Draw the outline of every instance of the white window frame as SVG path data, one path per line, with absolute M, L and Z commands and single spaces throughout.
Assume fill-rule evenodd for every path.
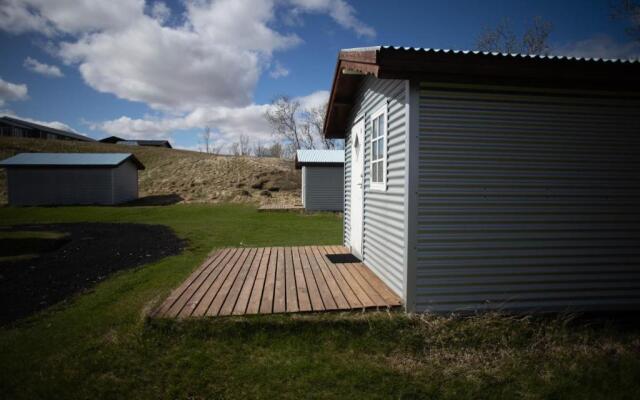
M 385 100 L 385 104 L 370 116 L 370 124 L 371 128 L 369 144 L 370 149 L 369 158 L 369 165 L 370 187 L 372 191 L 386 191 L 387 187 L 387 155 L 388 133 L 388 114 L 387 110 L 388 106 Z M 373 122 L 381 116 L 384 116 L 384 135 L 381 139 L 380 137 L 373 139 Z M 373 161 L 378 162 L 382 161 L 381 165 L 383 169 L 383 182 L 374 182 L 373 177 Z M 373 147 L 374 141 L 383 140 L 383 152 L 382 157 L 375 160 L 373 160 Z

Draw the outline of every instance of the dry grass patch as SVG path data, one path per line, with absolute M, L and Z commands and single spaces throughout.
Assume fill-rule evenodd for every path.
M 268 204 L 272 203 L 292 205 L 300 202 L 300 172 L 294 169 L 292 161 L 270 158 L 219 156 L 190 151 L 172 149 L 53 140 L 47 140 L 1 137 L 0 142 L 0 160 L 22 152 L 133 152 L 147 168 L 139 173 L 140 196 L 175 195 L 177 200 L 184 203 L 219 203 L 226 202 Z M 6 174 L 3 168 L 0 172 L 0 203 L 6 203 Z

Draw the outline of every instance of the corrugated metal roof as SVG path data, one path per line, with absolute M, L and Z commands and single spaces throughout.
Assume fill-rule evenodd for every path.
M 2 116 L 0 120 L 5 123 L 16 126 L 19 126 L 30 129 L 36 129 L 57 135 L 69 137 L 75 139 L 82 141 L 95 141 L 95 140 L 87 136 L 77 133 L 70 132 L 65 130 L 58 129 L 28 121 L 10 117 L 8 116 Z
M 396 46 L 390 46 L 375 46 L 356 48 L 343 49 L 340 51 L 349 52 L 376 51 L 382 49 L 389 49 L 399 51 L 418 52 L 438 54 L 471 55 L 480 55 L 501 57 L 510 58 L 533 59 L 564 60 L 588 62 L 611 63 L 639 63 L 639 59 L 592 58 L 584 57 L 579 57 L 556 55 L 542 55 L 515 53 L 507 53 L 479 51 L 464 50 L 444 49 Z
M 296 157 L 297 164 L 331 164 L 344 163 L 344 150 L 298 150 Z
M 130 158 L 137 164 L 140 169 L 144 169 L 144 166 L 130 153 L 21 153 L 0 162 L 0 166 L 5 167 L 34 166 L 117 166 Z

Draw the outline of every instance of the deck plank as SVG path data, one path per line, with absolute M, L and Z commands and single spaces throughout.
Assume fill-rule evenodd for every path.
M 351 263 L 350 266 L 349 271 L 351 274 L 373 303 L 373 306 L 383 306 L 386 304 L 383 299 L 377 292 L 369 283 L 359 272 L 359 267 L 363 263 Z M 334 247 L 335 251 L 341 250 L 339 247 Z
M 357 264 L 357 269 L 363 277 L 376 291 L 384 300 L 385 304 L 392 306 L 397 306 L 401 305 L 401 301 L 399 296 L 394 293 L 387 285 L 368 268 L 362 264 Z
M 343 277 L 349 284 L 349 285 L 358 298 L 363 308 L 372 307 L 376 305 L 360 285 L 350 272 L 353 267 L 352 263 L 341 263 L 339 270 Z M 332 246 L 331 247 L 335 254 L 341 254 L 344 252 L 340 249 Z
M 281 313 L 286 312 L 286 274 L 284 256 L 284 249 L 278 246 L 277 251 L 276 278 L 275 283 L 273 313 Z
M 319 292 L 326 310 L 334 310 L 338 308 L 320 268 L 316 259 L 313 253 L 313 249 L 309 246 L 305 246 L 305 250 L 307 254 L 312 271 L 318 285 Z
M 271 251 L 271 248 L 265 248 L 262 254 L 262 258 L 260 260 L 255 282 L 252 289 L 248 305 L 247 304 L 246 314 L 255 314 L 259 313 L 263 294 Z
M 234 258 L 239 257 L 240 250 L 236 249 L 231 249 L 225 256 L 215 267 L 207 277 L 193 290 L 192 294 L 188 297 L 183 305 L 176 304 L 175 315 L 179 318 L 183 318 L 191 316 L 194 310 L 206 294 L 209 288 L 228 263 L 233 262 Z M 189 290 L 191 292 L 191 286 Z
M 307 286 L 306 281 L 303 270 L 299 249 L 298 247 L 292 247 L 292 256 L 295 275 L 298 302 L 300 311 L 311 311 L 312 309 Z
M 318 264 L 336 305 L 336 309 L 346 309 L 350 308 L 349 302 L 347 301 L 334 276 L 330 270 L 329 264 L 331 263 L 325 256 L 325 252 L 324 248 L 317 246 L 313 246 L 312 249 L 315 259 Z
M 276 274 L 277 248 L 271 248 L 271 253 L 269 259 L 267 272 L 259 312 L 262 314 L 271 314 L 273 311 L 273 304 Z
M 247 249 L 238 249 L 237 254 L 230 262 L 226 264 L 220 272 L 215 278 L 215 279 L 207 289 L 206 292 L 193 310 L 192 313 L 193 316 L 204 316 L 212 303 L 218 294 L 220 288 L 227 277 L 241 261 L 246 255 Z
M 246 313 L 254 284 L 257 282 L 256 276 L 259 268 L 261 259 L 265 249 L 263 248 L 258 248 L 241 289 L 235 306 L 232 312 L 233 315 L 242 315 Z
M 251 249 L 247 257 L 244 261 L 235 279 L 230 287 L 222 305 L 216 315 L 230 315 L 234 309 L 247 275 L 258 250 L 254 248 L 255 249 Z
M 286 274 L 285 278 L 286 294 L 286 312 L 298 312 L 299 310 L 297 291 L 296 278 L 294 269 L 292 251 L 291 247 L 285 247 L 284 250 L 284 254 L 285 270 Z
M 205 310 L 203 315 L 212 316 L 218 315 L 219 311 L 229 294 L 230 290 L 234 283 L 239 273 L 244 265 L 252 250 L 247 248 L 248 249 L 243 249 L 243 252 L 241 256 L 235 264 L 229 271 L 225 277 L 220 276 L 215 285 L 212 285 L 212 290 L 217 287 L 217 292 L 207 309 Z
M 299 247 L 299 251 L 301 259 L 302 268 L 305 278 L 307 286 L 310 299 L 311 305 L 313 311 L 321 311 L 325 310 L 325 308 L 319 291 L 318 286 L 312 271 L 310 262 L 304 247 Z
M 402 304 L 401 297 L 397 295 L 371 270 L 362 263 L 333 263 L 326 255 L 348 253 L 344 246 L 301 246 L 299 247 L 241 248 L 221 249 L 211 255 L 154 310 L 151 316 L 162 318 L 177 318 L 294 312 L 363 309 L 367 308 L 396 307 Z
M 331 262 L 327 262 L 329 269 L 333 276 L 341 291 L 348 303 L 350 308 L 361 308 L 364 307 L 350 286 L 338 269 L 341 268 L 341 264 L 335 264 Z M 329 246 L 323 246 L 322 248 L 324 251 L 324 258 L 328 254 L 332 254 L 334 253 Z
M 164 302 L 157 309 L 154 315 L 159 317 L 170 316 L 171 313 L 169 312 L 176 302 L 181 298 L 187 298 L 183 303 L 187 301 L 199 284 L 199 282 L 203 281 L 216 266 L 218 261 L 220 261 L 232 249 L 220 249 L 213 255 L 205 260 L 178 288 L 174 289 Z M 189 290 L 192 286 L 192 285 L 196 285 L 190 292 Z

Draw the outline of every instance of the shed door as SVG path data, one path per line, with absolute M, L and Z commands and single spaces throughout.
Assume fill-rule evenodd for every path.
M 351 250 L 354 255 L 362 259 L 362 243 L 363 221 L 363 183 L 364 185 L 363 172 L 364 148 L 363 144 L 364 134 L 364 122 L 362 119 L 352 127 L 351 134 L 351 187 L 350 216 L 350 239 Z

